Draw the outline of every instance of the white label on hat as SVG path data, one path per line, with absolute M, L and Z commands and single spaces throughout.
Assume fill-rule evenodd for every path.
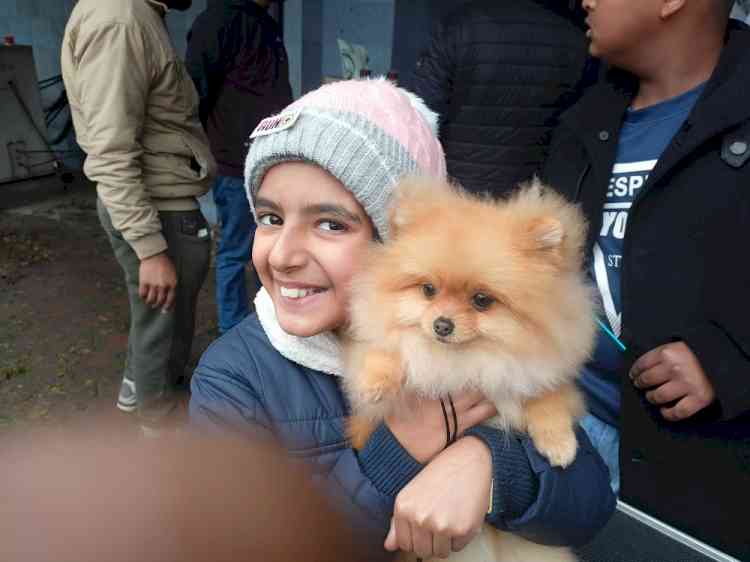
M 275 116 L 269 117 L 262 120 L 255 129 L 250 136 L 251 139 L 276 133 L 290 128 L 295 124 L 301 113 L 301 110 L 294 110 L 292 111 L 283 112 Z

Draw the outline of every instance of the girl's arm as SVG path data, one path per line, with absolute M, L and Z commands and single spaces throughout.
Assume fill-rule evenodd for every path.
M 458 489 L 456 476 L 451 472 L 462 460 L 455 457 L 457 448 L 453 448 L 437 455 L 444 445 L 444 422 L 439 407 L 432 404 L 421 407 L 422 420 L 389 420 L 390 431 L 384 426 L 378 429 L 360 455 L 362 470 L 382 493 L 397 496 L 395 516 L 424 521 L 435 502 L 435 481 L 441 484 L 436 487 L 449 496 L 447 502 L 455 501 L 456 509 L 446 509 L 462 521 L 441 520 L 441 526 L 472 531 L 464 528 L 467 519 L 459 508 L 465 507 L 470 489 L 476 492 L 477 504 L 482 510 L 475 519 L 478 526 L 484 518 L 497 528 L 519 533 L 529 539 L 543 544 L 576 546 L 586 543 L 605 525 L 615 508 L 615 499 L 610 489 L 607 469 L 582 430 L 577 431 L 578 453 L 573 463 L 565 469 L 555 468 L 538 452 L 528 437 L 510 434 L 484 426 L 473 427 L 464 433 L 483 442 L 491 454 L 461 470 L 462 479 L 470 471 L 463 489 Z M 410 481 L 419 472 L 401 473 L 399 467 L 409 465 L 408 459 L 429 462 L 436 455 L 440 462 L 429 465 L 429 475 Z M 432 427 L 432 444 L 440 444 L 425 460 L 425 443 L 430 442 L 430 433 L 424 430 Z M 458 416 L 460 433 L 464 431 L 460 420 L 467 418 L 466 413 Z M 477 462 L 487 462 L 491 467 L 478 467 Z M 422 488 L 423 494 L 413 492 L 416 487 Z M 454 457 L 450 462 L 442 457 Z
M 487 516 L 487 521 L 497 528 L 518 533 L 535 542 L 552 545 L 580 546 L 590 541 L 604 526 L 614 512 L 616 499 L 610 488 L 608 470 L 582 429 L 577 429 L 578 448 L 575 460 L 567 468 L 552 467 L 547 459 L 536 450 L 530 438 L 526 436 L 510 435 L 485 426 L 478 426 L 468 431 L 467 435 L 481 439 L 491 452 L 493 469 L 492 510 Z
M 537 541 L 552 544 L 581 544 L 605 524 L 614 507 L 614 499 L 609 489 L 606 467 L 593 450 L 584 434 L 579 432 L 579 454 L 567 470 L 553 469 L 535 450 L 529 440 L 507 435 L 489 428 L 477 427 L 467 433 L 482 440 L 491 451 L 494 507 L 487 520 L 495 526 L 519 532 Z M 320 485 L 336 496 L 340 505 L 350 514 L 355 526 L 381 547 L 388 531 L 395 498 L 445 445 L 445 429 L 442 411 L 437 400 L 416 409 L 415 417 L 404 420 L 389 420 L 389 424 L 378 427 L 360 452 L 345 447 L 335 452 L 336 458 L 330 468 L 316 477 Z M 219 431 L 231 430 L 251 437 L 274 438 L 273 425 L 261 393 L 247 373 L 256 366 L 245 345 L 235 342 L 228 348 L 229 342 L 223 337 L 204 355 L 193 379 L 190 406 L 191 424 Z M 475 396 L 454 397 L 459 421 L 459 435 L 470 426 L 496 415 L 495 411 Z M 490 504 L 487 489 L 485 506 Z

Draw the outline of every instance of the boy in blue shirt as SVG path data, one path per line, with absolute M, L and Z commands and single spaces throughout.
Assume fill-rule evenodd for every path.
M 750 539 L 742 523 L 750 493 L 750 467 L 747 442 L 750 437 L 750 333 L 746 292 L 750 282 L 750 270 L 736 243 L 746 240 L 750 223 L 750 84 L 750 31 L 744 24 L 728 20 L 732 2 L 721 0 L 584 0 L 592 55 L 603 59 L 610 67 L 605 78 L 562 117 L 543 171 L 544 179 L 581 205 L 591 224 L 587 249 L 592 276 L 601 294 L 603 330 L 594 356 L 581 380 L 591 414 L 583 424 L 610 468 L 613 486 L 627 500 L 683 530 L 732 551 L 750 555 Z

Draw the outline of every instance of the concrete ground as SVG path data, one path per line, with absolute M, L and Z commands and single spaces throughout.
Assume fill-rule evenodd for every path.
M 12 432 L 63 426 L 70 423 L 83 422 L 98 414 L 118 425 L 135 427 L 132 415 L 120 413 L 115 407 L 126 351 L 128 324 L 128 305 L 123 276 L 97 218 L 94 187 L 79 175 L 66 189 L 58 178 L 52 177 L 13 184 L 0 184 L 0 438 Z M 217 334 L 214 292 L 214 271 L 212 267 L 199 297 L 195 340 L 191 361 L 191 367 Z

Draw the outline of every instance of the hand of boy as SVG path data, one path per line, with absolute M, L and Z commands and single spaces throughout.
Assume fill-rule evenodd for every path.
M 646 392 L 646 399 L 657 406 L 677 401 L 671 408 L 664 407 L 660 409 L 662 416 L 669 421 L 677 421 L 686 419 L 712 403 L 715 399 L 715 391 L 696 356 L 684 342 L 675 342 L 657 347 L 640 357 L 632 366 L 629 375 L 635 386 L 641 389 L 651 389 Z
M 489 501 L 492 476 L 492 464 L 491 453 L 485 444 L 475 437 L 464 437 L 440 454 L 415 477 L 397 496 L 390 530 L 385 542 L 385 548 L 390 551 L 400 550 L 415 553 L 419 558 L 428 559 L 435 557 L 446 558 L 452 553 L 461 550 L 481 531 Z

